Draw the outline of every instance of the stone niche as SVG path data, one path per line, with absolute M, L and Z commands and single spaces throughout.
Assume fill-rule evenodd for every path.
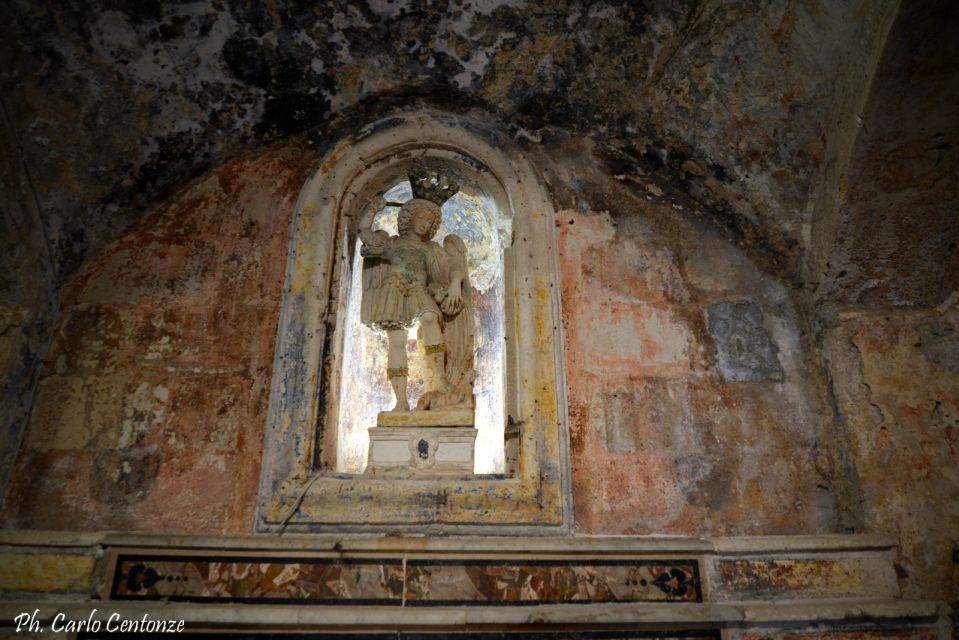
M 539 175 L 510 140 L 477 119 L 424 110 L 387 117 L 342 140 L 319 163 L 314 176 L 303 186 L 293 218 L 286 277 L 277 339 L 256 522 L 259 532 L 280 529 L 299 531 L 431 528 L 456 532 L 568 532 L 571 520 L 564 362 L 561 345 L 554 219 L 551 203 Z M 344 365 L 359 350 L 351 323 L 351 300 L 357 292 L 357 231 L 363 208 L 376 198 L 401 188 L 411 168 L 426 165 L 456 181 L 496 234 L 499 288 L 480 303 L 478 327 L 486 342 L 502 341 L 499 362 L 485 365 L 499 386 L 484 415 L 477 413 L 479 439 L 492 435 L 500 458 L 496 466 L 477 464 L 475 469 L 430 457 L 429 446 L 423 464 L 441 462 L 441 473 L 382 473 L 380 468 L 362 469 L 346 460 L 345 432 L 366 426 L 343 423 L 344 405 L 355 401 L 356 379 L 373 371 Z M 455 456 L 464 443 L 449 441 L 448 454 Z M 499 332 L 483 328 L 493 321 Z

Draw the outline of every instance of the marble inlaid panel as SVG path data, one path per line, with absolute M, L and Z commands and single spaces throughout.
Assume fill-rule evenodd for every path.
M 834 557 L 830 558 L 761 558 L 721 559 L 715 565 L 714 595 L 728 599 L 743 598 L 760 598 L 784 596 L 799 597 L 850 597 L 854 596 L 895 597 L 898 589 L 890 563 L 878 561 L 872 557 Z
M 172 601 L 325 604 L 382 604 L 428 606 L 461 605 L 524 605 L 562 603 L 641 602 L 702 602 L 699 566 L 697 560 L 643 559 L 593 560 L 546 559 L 524 560 L 496 559 L 407 559 L 405 572 L 402 558 L 309 558 L 235 555 L 205 556 L 119 553 L 117 557 L 110 597 L 114 599 L 139 600 L 167 599 Z
M 693 560 L 634 560 L 591 561 L 547 560 L 514 561 L 492 560 L 408 560 L 407 565 L 406 601 L 408 605 L 517 605 L 530 604 L 665 601 L 702 602 L 698 564 Z
M 0 563 L 0 592 L 11 592 L 88 593 L 91 588 L 91 579 L 95 566 L 95 557 L 91 555 L 64 553 L 7 553 L 3 554 Z
M 403 568 L 401 559 L 292 558 L 229 556 L 218 557 L 132 556 L 120 555 L 117 561 L 111 593 L 112 599 L 145 600 L 165 599 L 172 601 L 325 604 L 401 604 L 403 592 Z

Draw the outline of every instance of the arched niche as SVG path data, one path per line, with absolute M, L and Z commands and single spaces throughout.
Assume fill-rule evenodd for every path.
M 276 348 L 257 514 L 257 528 L 310 531 L 386 527 L 392 530 L 427 526 L 455 531 L 482 531 L 565 528 L 569 526 L 568 441 L 553 212 L 546 190 L 534 169 L 512 142 L 476 119 L 428 111 L 386 117 L 342 141 L 326 155 L 302 190 L 294 216 Z M 503 242 L 503 401 L 505 472 L 453 478 L 396 479 L 336 472 L 334 423 L 342 387 L 340 378 L 358 220 L 365 205 L 403 180 L 414 162 L 443 170 L 469 193 L 486 198 L 496 213 L 494 224 Z
M 502 188 L 488 172 L 480 172 L 457 154 L 434 149 L 422 149 L 387 157 L 370 167 L 358 180 L 356 202 L 360 207 L 383 197 L 391 203 L 401 203 L 413 198 L 408 175 L 417 165 L 426 164 L 458 184 L 460 190 L 443 205 L 443 221 L 433 240 L 441 244 L 446 235 L 454 232 L 467 246 L 476 336 L 474 353 L 476 450 L 474 472 L 480 474 L 508 473 L 513 466 L 506 463 L 504 434 L 508 415 L 505 378 L 509 341 L 504 338 L 508 320 L 504 297 L 506 282 L 512 280 L 505 263 L 506 252 L 512 244 L 512 216 Z M 390 408 L 395 398 L 385 373 L 387 345 L 386 333 L 368 328 L 359 321 L 362 295 L 362 267 L 356 225 L 358 216 L 352 213 L 349 224 L 340 225 L 337 260 L 332 281 L 350 285 L 334 287 L 330 315 L 335 314 L 337 330 L 326 371 L 325 415 L 319 416 L 318 450 L 314 457 L 319 468 L 345 473 L 362 473 L 366 467 L 369 439 L 368 429 L 376 424 L 378 412 Z M 408 346 L 410 368 L 410 401 L 414 407 L 428 375 L 418 342 Z M 374 227 L 397 236 L 398 206 L 384 206 L 374 218 Z M 418 336 L 415 327 L 409 336 Z

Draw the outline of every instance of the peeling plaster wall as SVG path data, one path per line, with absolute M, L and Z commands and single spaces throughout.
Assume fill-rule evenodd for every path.
M 827 275 L 815 295 L 823 358 L 829 368 L 836 405 L 836 428 L 847 435 L 849 462 L 855 470 L 862 531 L 896 533 L 900 541 L 897 569 L 904 594 L 916 597 L 943 597 L 955 608 L 959 603 L 959 400 L 959 314 L 955 307 L 959 291 L 959 137 L 959 66 L 959 44 L 953 35 L 959 27 L 959 8 L 951 2 L 905 3 L 893 26 L 869 96 L 838 203 L 838 233 L 828 252 Z
M 843 136 L 849 110 L 836 96 L 860 96 L 868 85 L 870 61 L 881 46 L 893 0 L 803 3 L 796 0 L 712 2 L 495 2 L 251 2 L 247 1 L 39 3 L 14 0 L 0 29 L 0 94 L 11 138 L 32 178 L 36 237 L 50 258 L 42 282 L 52 282 L 48 302 L 90 260 L 127 233 L 188 180 L 222 164 L 241 150 L 304 131 L 341 131 L 399 104 L 421 100 L 457 111 L 478 105 L 509 126 L 513 137 L 533 144 L 555 126 L 601 142 L 610 170 L 703 206 L 691 207 L 692 214 L 717 225 L 765 269 L 795 283 L 799 277 L 812 209 L 835 136 Z M 27 322 L 9 325 L 32 345 L 4 369 L 18 402 L 29 404 L 39 362 L 57 318 L 42 313 L 45 325 Z M 25 420 L 21 417 L 2 415 L 11 435 L 5 454 L 11 456 Z M 32 281 L 32 265 L 12 271 L 24 282 Z
M 580 533 L 780 533 L 831 530 L 831 504 L 815 469 L 816 420 L 810 418 L 795 313 L 787 288 L 762 272 L 713 225 L 700 221 L 693 199 L 650 198 L 655 183 L 636 184 L 611 176 L 603 150 L 590 140 L 550 129 L 538 145 L 529 145 L 556 198 L 571 413 L 575 520 Z M 250 531 L 286 248 L 290 210 L 316 154 L 303 137 L 217 170 L 184 191 L 91 263 L 65 294 L 63 316 L 47 361 L 5 509 L 7 527 L 229 532 Z
M 955 577 L 945 555 L 955 529 L 930 530 L 956 503 L 948 463 L 955 450 L 955 312 L 917 311 L 894 316 L 860 310 L 847 311 L 829 338 L 829 371 L 848 441 L 827 429 L 835 417 L 821 401 L 825 375 L 813 367 L 818 348 L 809 341 L 804 293 L 765 272 L 717 225 L 703 221 L 698 202 L 665 183 L 618 174 L 615 154 L 593 140 L 547 127 L 539 141 L 524 144 L 554 193 L 567 356 L 575 526 L 577 533 L 722 535 L 842 532 L 840 486 L 860 482 L 865 529 L 896 532 L 902 536 L 901 578 L 916 597 L 944 598 Z M 305 135 L 223 166 L 184 190 L 91 263 L 64 295 L 62 319 L 47 360 L 3 515 L 4 527 L 241 533 L 250 531 L 292 205 L 320 153 Z M 823 461 L 823 452 L 838 449 L 856 462 L 857 478 Z M 891 428 L 906 420 L 911 429 Z
M 830 333 L 829 345 L 839 407 L 852 436 L 852 450 L 861 481 L 865 530 L 894 534 L 900 539 L 896 568 L 904 595 L 911 597 L 942 597 L 955 606 L 959 592 L 959 564 L 954 556 L 959 550 L 959 354 L 959 311 L 954 309 L 943 314 L 928 310 L 850 310 L 842 313 L 839 325 Z
M 582 533 L 783 533 L 863 530 L 901 534 L 900 581 L 910 596 L 957 599 L 956 459 L 955 292 L 959 287 L 957 156 L 956 10 L 951 2 L 757 2 L 450 3 L 394 2 L 265 3 L 226 0 L 188 3 L 12 3 L 0 40 L 0 87 L 3 101 L 0 356 L 3 465 L 11 462 L 33 406 L 2 515 L 5 527 L 241 532 L 250 530 L 290 209 L 316 153 L 307 147 L 411 102 L 459 111 L 479 106 L 531 152 L 556 199 L 569 373 L 575 517 Z
M 792 290 L 760 271 L 742 250 L 731 245 L 714 227 L 698 220 L 695 201 L 649 197 L 654 184 L 637 185 L 609 174 L 577 170 L 597 158 L 587 143 L 565 139 L 562 152 L 554 152 L 547 176 L 559 198 L 556 226 L 559 234 L 562 294 L 567 360 L 574 507 L 577 532 L 589 534 L 654 534 L 719 535 L 829 532 L 834 526 L 833 501 L 815 464 L 818 428 L 809 389 L 815 381 L 805 368 Z
M 631 219 L 612 219 L 605 212 L 588 217 L 562 211 L 564 309 L 568 352 L 575 509 L 578 527 L 583 533 L 776 534 L 817 531 L 817 486 L 823 484 L 814 467 L 815 422 L 807 418 L 806 401 L 798 391 L 801 359 L 792 307 L 783 288 L 762 277 L 742 256 L 699 227 L 681 229 L 672 239 L 643 227 L 644 207 L 638 203 Z M 722 361 L 723 349 L 752 361 L 735 367 Z
M 181 531 L 219 533 L 251 531 L 276 330 L 293 204 L 311 167 L 312 157 L 298 144 L 287 144 L 252 158 L 234 161 L 197 182 L 104 251 L 65 292 L 62 317 L 45 364 L 3 512 L 5 527 L 92 530 Z
M 420 101 L 458 111 L 478 105 L 508 125 L 515 138 L 535 142 L 549 126 L 593 136 L 616 161 L 615 170 L 700 202 L 694 214 L 719 226 L 766 269 L 794 282 L 799 277 L 812 207 L 835 138 L 844 136 L 851 108 L 835 96 L 860 96 L 868 85 L 870 61 L 882 43 L 894 0 L 809 3 L 798 0 L 711 2 L 461 2 L 250 1 L 41 3 L 13 0 L 0 31 L 0 93 L 10 140 L 31 178 L 31 256 L 48 255 L 41 277 L 34 278 L 35 263 L 11 269 L 18 281 L 42 283 L 41 302 L 14 301 L 4 319 L 4 336 L 27 336 L 10 345 L 2 373 L 20 408 L 2 414 L 3 456 L 11 458 L 22 431 L 42 355 L 49 343 L 60 288 L 76 277 L 83 265 L 133 228 L 188 181 L 253 147 L 304 131 L 337 132 L 367 121 L 395 105 Z M 23 244 L 16 231 L 8 241 Z
M 710 207 L 703 212 L 746 238 L 772 246 L 784 268 L 798 274 L 799 254 L 829 142 L 849 109 L 833 100 L 837 94 L 859 95 L 869 82 L 857 64 L 837 64 L 836 60 L 860 60 L 866 68 L 883 39 L 885 17 L 895 12 L 892 0 L 681 2 L 499 2 L 344 0 L 325 2 L 222 0 L 181 3 L 146 2 L 36 3 L 14 0 L 0 40 L 0 90 L 28 164 L 33 169 L 59 280 L 68 279 L 85 259 L 125 232 L 180 180 L 204 172 L 247 145 L 308 130 L 365 105 L 405 102 L 414 97 L 443 97 L 452 104 L 481 106 L 531 137 L 547 124 L 590 134 L 610 142 L 644 169 L 680 180 Z

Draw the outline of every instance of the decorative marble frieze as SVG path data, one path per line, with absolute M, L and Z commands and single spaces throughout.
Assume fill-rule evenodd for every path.
M 672 601 L 693 602 L 702 601 L 698 564 L 695 560 L 540 560 L 518 561 L 486 560 L 411 560 L 407 562 L 406 573 L 407 580 L 406 605 L 506 605 L 572 603 Z
M 121 555 L 117 558 L 110 595 L 111 599 L 280 604 L 404 605 L 409 606 L 578 604 L 622 602 L 702 602 L 699 562 L 692 559 L 571 560 L 557 559 L 514 560 L 444 559 L 361 558 L 317 558 L 230 556 Z
M 281 634 L 321 640 L 389 637 L 412 639 L 455 637 L 465 640 L 576 638 L 705 638 L 729 640 L 946 640 L 952 628 L 946 603 L 903 599 L 898 591 L 892 560 L 893 539 L 874 535 L 844 536 L 832 535 L 723 538 L 380 536 L 211 536 L 0 531 L 0 567 L 6 560 L 21 575 L 0 585 L 0 619 L 12 620 L 26 611 L 45 627 L 55 619 L 107 621 L 113 615 L 136 621 L 147 615 L 185 621 L 187 637 L 198 638 L 207 633 L 253 638 Z M 37 571 L 65 554 L 88 556 L 93 566 L 87 580 L 54 581 Z M 37 564 L 22 564 L 24 556 L 36 556 Z
M 403 564 L 401 559 L 309 558 L 230 556 L 208 557 L 185 557 L 155 555 L 121 556 L 117 558 L 110 599 L 187 601 L 194 602 L 237 602 L 267 604 L 332 604 L 377 605 L 401 604 L 403 591 Z

